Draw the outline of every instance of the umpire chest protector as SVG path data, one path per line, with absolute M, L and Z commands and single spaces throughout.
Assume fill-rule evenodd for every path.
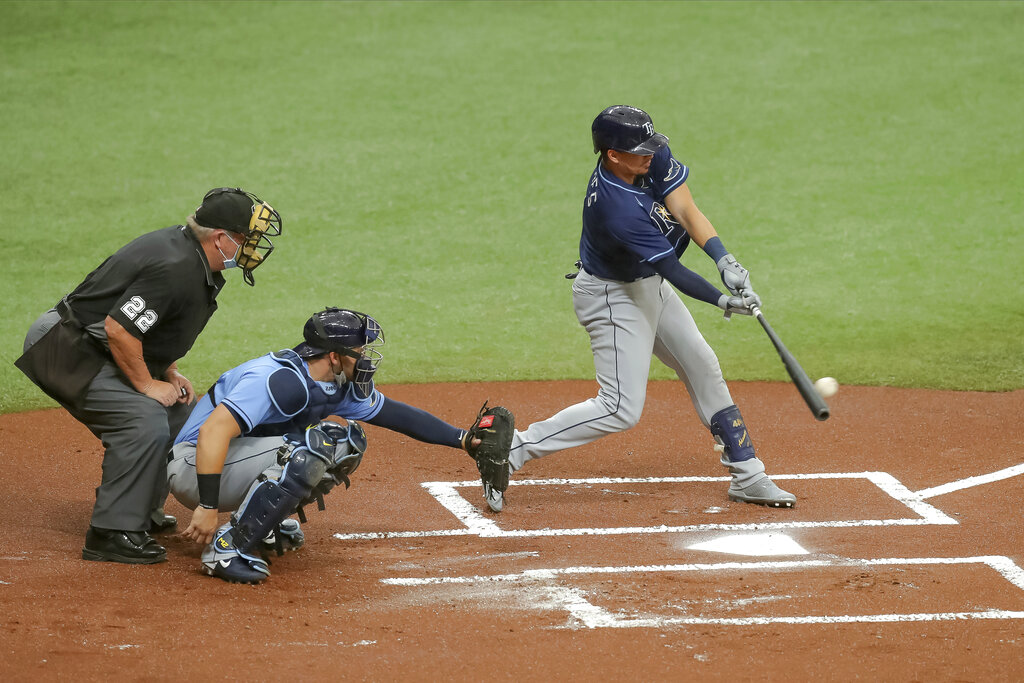
M 302 433 L 308 425 L 318 423 L 324 416 L 334 413 L 342 401 L 345 393 L 341 387 L 333 394 L 326 393 L 321 385 L 309 376 L 299 355 L 290 349 L 286 349 L 272 353 L 271 358 L 282 366 L 267 377 L 267 389 L 272 401 L 281 413 L 289 417 L 289 421 L 267 424 L 260 424 L 250 431 L 246 436 L 275 436 L 297 431 Z

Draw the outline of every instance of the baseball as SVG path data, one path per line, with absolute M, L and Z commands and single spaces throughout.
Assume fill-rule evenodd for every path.
M 839 386 L 837 380 L 831 377 L 822 377 L 814 383 L 815 388 L 823 398 L 828 398 L 834 395 L 838 392 Z

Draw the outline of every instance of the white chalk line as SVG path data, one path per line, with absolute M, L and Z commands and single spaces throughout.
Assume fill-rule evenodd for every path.
M 490 538 L 525 538 L 623 535 L 636 535 L 714 531 L 768 531 L 792 529 L 826 528 L 885 527 L 921 526 L 937 524 L 929 519 L 905 519 L 871 520 L 778 522 L 752 523 L 713 523 L 679 526 L 622 527 L 574 528 L 501 530 L 491 533 L 480 533 L 471 529 L 439 530 L 399 532 L 339 533 L 332 535 L 339 540 L 359 540 L 444 537 L 455 536 L 476 536 Z M 939 522 L 946 525 L 950 522 Z
M 899 565 L 941 565 L 984 564 L 994 569 L 1019 588 L 1024 591 L 1024 572 L 1010 558 L 1003 556 L 975 556 L 964 557 L 877 558 L 873 559 L 845 558 L 814 560 L 744 561 L 710 563 L 692 563 L 661 565 L 612 566 L 583 566 L 526 570 L 514 573 L 490 575 L 380 579 L 381 583 L 392 585 L 404 585 L 467 584 L 481 582 L 510 582 L 552 579 L 561 576 L 592 574 L 610 574 L 702 572 L 799 569 L 833 567 Z
M 503 530 L 463 497 L 456 489 L 479 486 L 477 479 L 458 482 L 426 482 L 421 485 L 463 524 L 465 528 L 424 531 L 378 532 L 334 534 L 338 540 L 361 540 L 441 537 L 470 535 L 493 538 L 572 536 L 597 536 L 627 534 L 676 533 L 727 530 L 778 530 L 808 528 L 835 528 L 930 525 L 954 525 L 957 521 L 924 501 L 928 498 L 1005 479 L 1024 474 L 1024 463 L 984 475 L 976 476 L 913 492 L 891 475 L 884 472 L 812 473 L 772 475 L 774 480 L 866 479 L 917 514 L 920 518 L 852 520 L 848 521 L 782 522 L 755 524 L 700 524 L 696 525 L 559 529 Z M 618 477 L 523 479 L 510 481 L 510 486 L 580 486 L 626 484 L 691 483 L 728 482 L 729 476 L 706 477 Z
M 918 491 L 916 494 L 921 500 L 976 486 L 994 482 L 1024 474 L 1024 464 L 1019 464 L 988 474 L 975 476 Z
M 907 565 L 948 565 L 983 564 L 992 568 L 1018 588 L 1024 591 L 1024 571 L 1006 556 L 979 556 L 962 558 L 897 558 L 737 562 L 611 567 L 588 566 L 531 570 L 510 574 L 446 577 L 401 578 L 381 579 L 381 583 L 400 586 L 417 586 L 490 582 L 514 583 L 554 579 L 559 577 L 600 574 L 624 574 L 668 572 L 705 572 L 800 569 L 813 569 L 827 567 L 849 567 Z M 832 615 L 757 617 L 678 617 L 674 616 L 638 617 L 622 616 L 590 602 L 580 589 L 564 586 L 550 586 L 548 592 L 553 602 L 568 612 L 571 620 L 588 628 L 656 628 L 681 625 L 724 625 L 731 626 L 789 624 L 824 624 L 944 621 L 978 619 L 1024 619 L 1024 611 L 988 609 L 971 612 L 912 613 L 906 614 Z
M 937 613 L 816 616 L 784 617 L 709 618 L 695 617 L 686 617 L 624 618 L 608 613 L 603 614 L 592 611 L 584 611 L 570 615 L 588 628 L 662 628 L 668 626 L 691 625 L 711 625 L 734 626 L 788 624 L 802 625 L 866 623 L 884 623 L 997 619 L 1024 619 L 1024 611 L 987 610 L 979 612 L 959 612 Z
M 517 538 L 534 537 L 630 535 L 715 531 L 777 530 L 811 528 L 834 528 L 937 525 L 956 525 L 957 521 L 922 500 L 891 475 L 884 472 L 860 472 L 856 473 L 820 473 L 773 475 L 774 480 L 797 479 L 808 480 L 843 479 L 865 479 L 919 516 L 915 518 L 776 522 L 759 523 L 671 525 L 580 528 L 502 529 L 458 492 L 458 488 L 479 487 L 479 481 L 448 482 L 426 482 L 421 484 L 438 502 L 462 523 L 464 529 L 409 532 L 391 532 L 344 534 L 333 535 L 340 540 L 399 538 L 418 538 L 465 535 L 473 535 L 488 538 Z M 510 482 L 510 486 L 570 486 L 595 485 L 728 482 L 730 476 L 720 477 L 665 477 L 554 479 L 524 479 Z

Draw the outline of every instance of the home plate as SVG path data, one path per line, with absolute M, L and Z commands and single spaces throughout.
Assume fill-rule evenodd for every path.
M 787 535 L 780 533 L 767 533 L 765 534 L 747 534 L 723 536 L 715 539 L 688 546 L 688 549 L 709 551 L 736 555 L 759 556 L 802 555 L 810 553 Z

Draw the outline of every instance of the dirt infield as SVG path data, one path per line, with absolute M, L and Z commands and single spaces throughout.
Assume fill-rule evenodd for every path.
M 198 573 L 199 547 L 165 534 L 169 562 L 148 567 L 86 562 L 79 558 L 101 464 L 101 445 L 61 410 L 1 416 L 0 445 L 4 492 L 0 505 L 0 676 L 4 681 L 137 679 L 448 680 L 681 680 L 692 679 L 769 680 L 1020 680 L 1024 673 L 1024 546 L 1020 502 L 1024 484 L 1024 392 L 988 394 L 845 387 L 831 401 L 833 419 L 817 424 L 790 384 L 731 383 L 761 456 L 780 485 L 799 496 L 795 510 L 773 510 L 727 502 L 723 469 L 679 382 L 652 382 L 642 422 L 634 430 L 529 464 L 513 479 L 502 515 L 486 513 L 473 463 L 466 455 L 370 427 L 370 448 L 349 490 L 332 493 L 323 512 L 310 511 L 305 549 L 274 561 L 270 579 L 260 587 L 230 585 Z M 386 395 L 429 409 L 455 424 L 467 424 L 484 398 L 509 406 L 523 425 L 593 394 L 592 382 L 532 382 L 503 384 L 394 385 L 381 388 Z M 167 510 L 186 523 L 189 513 L 172 500 Z

